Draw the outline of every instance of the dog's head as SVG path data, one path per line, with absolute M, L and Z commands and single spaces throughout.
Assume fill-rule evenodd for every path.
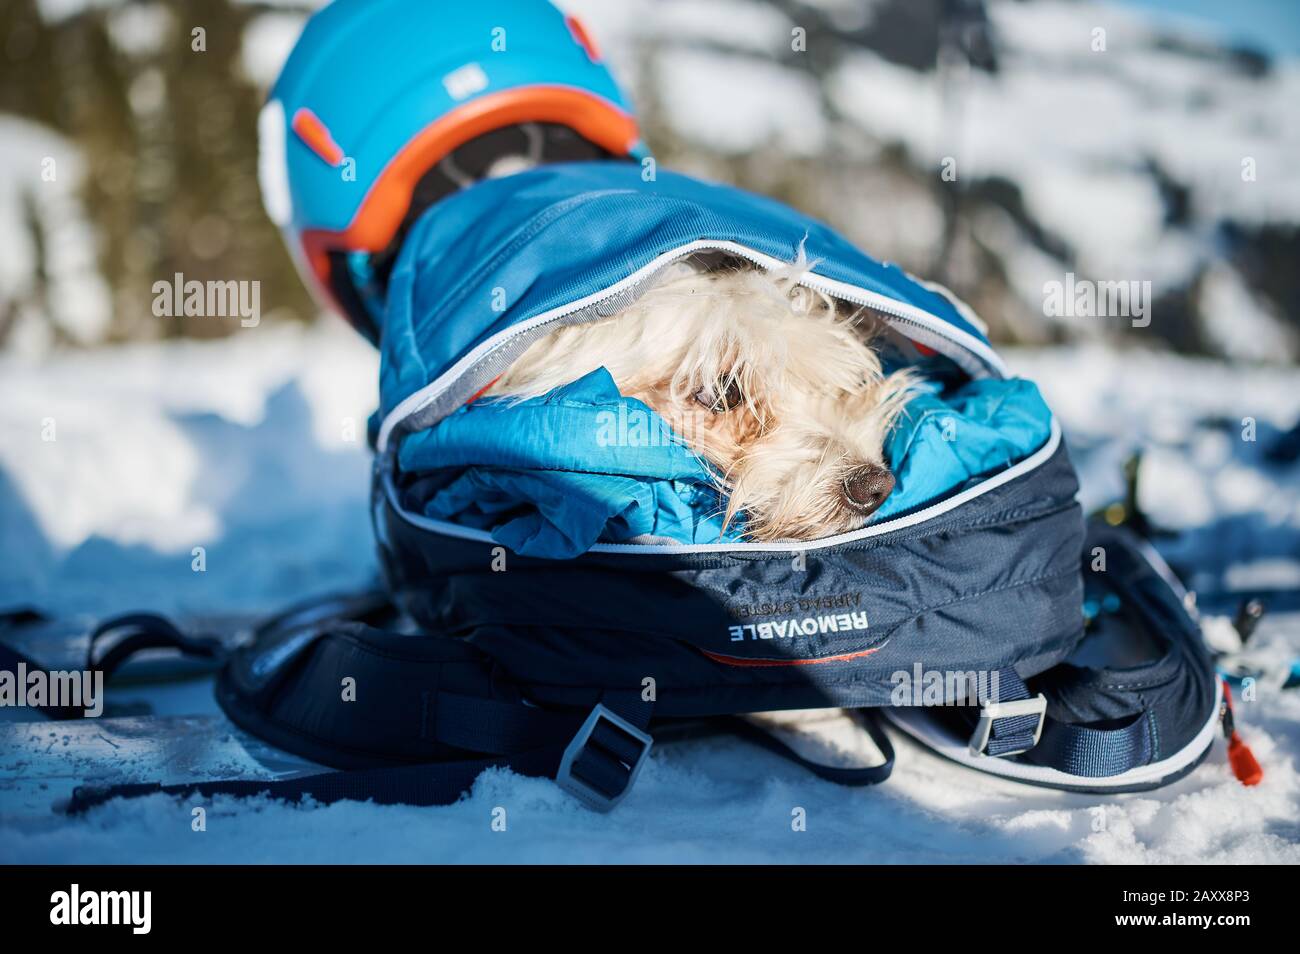
M 798 264 L 782 275 L 752 270 L 701 272 L 685 265 L 618 314 L 604 320 L 559 329 L 531 346 L 492 388 L 493 393 L 525 397 L 543 394 L 604 365 L 624 395 L 639 399 L 656 410 L 696 453 L 711 463 L 728 498 L 727 521 L 743 515 L 747 535 L 757 540 L 810 539 L 861 528 L 891 492 L 895 481 L 882 452 L 887 431 L 904 404 L 913 379 L 906 371 L 884 376 L 879 357 L 854 322 L 838 316 L 834 301 L 797 284 Z
M 713 464 L 728 495 L 727 520 L 743 513 L 748 536 L 761 540 L 817 538 L 862 527 L 891 492 L 895 482 L 882 453 L 886 432 L 904 404 L 912 378 L 904 372 L 884 376 L 879 358 L 853 323 L 838 316 L 833 300 L 794 283 L 793 276 L 747 270 L 685 275 L 655 287 L 612 322 L 611 327 L 623 326 L 623 348 L 611 350 L 605 363 L 624 392 L 654 407 L 696 452 Z

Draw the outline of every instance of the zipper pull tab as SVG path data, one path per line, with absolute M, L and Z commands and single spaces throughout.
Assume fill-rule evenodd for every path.
M 1234 775 L 1244 786 L 1253 786 L 1262 781 L 1263 771 L 1253 753 L 1240 737 L 1235 728 L 1235 720 L 1232 707 L 1231 691 L 1226 680 L 1221 680 L 1223 689 L 1222 723 L 1225 737 L 1228 741 L 1228 760 Z

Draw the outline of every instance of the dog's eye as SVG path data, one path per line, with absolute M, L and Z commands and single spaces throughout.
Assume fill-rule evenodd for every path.
M 707 386 L 700 389 L 694 396 L 695 401 L 715 413 L 722 413 L 738 407 L 743 401 L 743 395 L 739 384 L 735 379 L 731 379 L 726 384 L 725 388 L 716 386 Z

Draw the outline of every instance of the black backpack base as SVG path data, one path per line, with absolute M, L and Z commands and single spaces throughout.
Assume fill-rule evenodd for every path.
M 437 635 L 416 629 L 379 596 L 335 604 L 335 616 L 289 615 L 232 654 L 217 679 L 216 700 L 234 724 L 277 748 L 336 770 L 273 781 L 232 779 L 191 785 L 123 785 L 79 790 L 68 809 L 77 812 L 114 797 L 166 792 L 188 796 L 226 794 L 433 805 L 457 801 L 485 768 L 502 766 L 526 775 L 551 777 L 591 809 L 607 811 L 627 796 L 653 744 L 728 732 L 752 740 L 829 780 L 848 785 L 877 784 L 891 773 L 895 756 L 881 719 L 953 762 L 1006 779 L 1060 790 L 1106 795 L 1153 789 L 1182 778 L 1207 756 L 1220 722 L 1224 694 L 1181 595 L 1146 547 L 1124 531 L 1093 522 L 1084 543 L 1084 608 L 1092 608 L 1067 658 L 1024 678 L 1013 665 L 1000 670 L 999 701 L 960 704 L 845 706 L 827 685 L 779 686 L 763 681 L 714 692 L 694 715 L 686 711 L 699 693 L 680 694 L 665 713 L 639 684 L 617 683 L 564 692 L 565 705 L 538 699 L 549 683 L 530 684 L 462 635 Z M 1088 568 L 1098 546 L 1108 555 L 1106 573 Z M 354 701 L 343 700 L 347 685 L 355 687 Z M 777 691 L 789 706 L 770 705 Z M 740 667 L 761 674 L 765 667 Z

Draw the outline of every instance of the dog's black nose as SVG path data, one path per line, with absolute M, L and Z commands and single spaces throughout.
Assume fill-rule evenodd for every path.
M 846 477 L 843 483 L 844 495 L 851 506 L 865 515 L 875 512 L 893 490 L 895 483 L 894 477 L 887 469 L 874 465 L 866 465 L 855 470 Z

